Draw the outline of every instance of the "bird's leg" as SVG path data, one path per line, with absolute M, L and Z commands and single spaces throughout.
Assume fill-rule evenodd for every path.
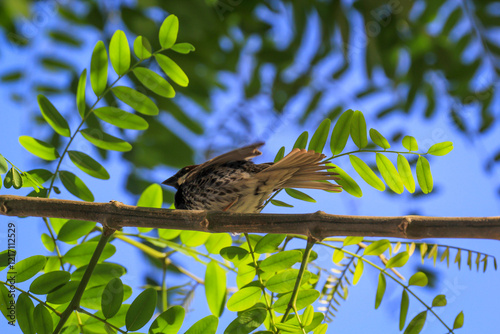
M 238 201 L 238 198 L 235 199 L 235 200 L 231 202 L 228 206 L 225 207 L 222 211 L 226 212 L 227 211 Z

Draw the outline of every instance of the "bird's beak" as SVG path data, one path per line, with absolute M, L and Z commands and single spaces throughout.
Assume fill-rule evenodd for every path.
M 162 184 L 163 184 L 177 188 L 177 184 L 176 180 L 177 181 L 175 177 L 171 177 L 162 182 Z

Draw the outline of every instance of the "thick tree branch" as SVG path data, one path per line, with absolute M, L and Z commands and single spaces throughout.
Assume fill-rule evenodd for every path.
M 161 228 L 215 232 L 266 233 L 301 234 L 320 240 L 329 236 L 353 236 L 392 237 L 412 239 L 435 238 L 475 238 L 500 240 L 500 217 L 432 217 L 418 216 L 384 217 L 332 215 L 320 211 L 309 214 L 248 214 L 220 212 L 173 210 L 138 207 L 126 205 L 115 201 L 108 203 L 98 203 L 4 195 L 0 199 L 0 214 L 10 216 L 26 216 L 49 217 L 95 221 L 112 228 L 127 226 Z

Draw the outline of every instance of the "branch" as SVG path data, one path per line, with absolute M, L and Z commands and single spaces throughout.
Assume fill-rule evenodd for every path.
M 150 208 L 131 206 L 114 201 L 107 203 L 96 203 L 66 200 L 26 197 L 3 194 L 0 198 L 0 214 L 10 216 L 26 216 L 49 217 L 95 221 L 114 229 L 126 226 L 190 230 L 208 232 L 272 233 L 291 234 L 300 234 L 321 240 L 329 236 L 356 236 L 389 237 L 412 239 L 435 238 L 472 238 L 500 240 L 500 217 L 436 217 L 414 216 L 386 217 L 331 215 L 320 211 L 309 214 L 265 214 L 175 210 Z

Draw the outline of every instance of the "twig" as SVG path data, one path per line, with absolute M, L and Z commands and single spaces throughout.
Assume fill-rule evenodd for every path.
M 64 325 L 73 311 L 78 309 L 80 306 L 80 301 L 83 294 L 100 257 L 107 243 L 114 231 L 114 229 L 109 228 L 105 227 L 102 234 L 100 239 L 92 256 L 86 269 L 73 297 L 68 306 L 62 313 L 58 324 L 55 329 L 53 333 L 56 334 L 60 333 Z

